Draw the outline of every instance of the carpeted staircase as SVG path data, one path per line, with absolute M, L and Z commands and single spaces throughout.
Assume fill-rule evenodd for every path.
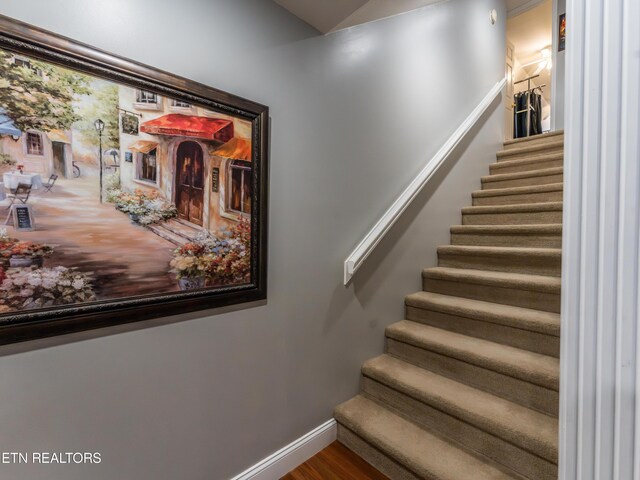
M 563 151 L 563 132 L 553 133 L 506 142 L 487 176 L 482 178 L 482 190 L 472 193 L 473 206 L 462 209 L 462 225 L 451 227 L 451 245 L 438 248 L 439 266 L 423 270 L 423 291 L 406 296 L 406 319 L 386 328 L 386 353 L 363 364 L 361 394 L 335 408 L 339 440 L 392 479 L 467 480 L 557 480 L 558 445 L 557 430 L 559 375 L 560 295 Z

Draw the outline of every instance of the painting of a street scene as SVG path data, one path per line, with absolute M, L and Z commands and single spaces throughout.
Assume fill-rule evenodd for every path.
M 251 281 L 252 131 L 251 122 L 175 98 L 98 78 L 0 49 L 0 206 L 7 220 L 0 225 L 0 314 L 175 292 L 246 284 Z M 30 206 L 34 228 L 20 228 L 10 213 L 24 204 Z

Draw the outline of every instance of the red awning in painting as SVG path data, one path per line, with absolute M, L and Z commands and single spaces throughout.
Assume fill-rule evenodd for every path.
M 233 122 L 229 120 L 186 115 L 180 114 L 169 114 L 143 123 L 140 127 L 141 131 L 149 134 L 175 136 L 181 136 L 201 139 L 214 140 L 225 143 L 234 137 L 234 131 Z
M 214 151 L 213 154 L 222 157 L 236 160 L 251 161 L 252 157 L 251 141 L 245 138 L 235 137 Z

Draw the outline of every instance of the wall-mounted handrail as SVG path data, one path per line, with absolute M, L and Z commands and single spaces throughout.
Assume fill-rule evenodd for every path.
M 503 89 L 506 83 L 506 77 L 497 82 L 483 99 L 432 158 L 428 162 L 416 177 L 407 187 L 351 253 L 344 262 L 344 284 L 347 285 L 355 273 L 421 190 L 446 159 L 475 124 Z

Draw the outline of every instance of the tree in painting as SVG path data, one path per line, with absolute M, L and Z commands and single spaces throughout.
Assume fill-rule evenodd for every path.
M 102 140 L 104 149 L 115 148 L 119 147 L 119 115 L 118 105 L 119 97 L 118 86 L 110 83 L 102 82 L 97 86 L 95 81 L 92 87 L 93 91 L 90 102 L 85 103 L 79 110 L 78 115 L 81 117 L 76 126 L 82 133 L 85 141 L 92 146 L 98 145 L 99 141 L 99 136 L 94 126 L 94 121 L 99 118 L 105 122 L 105 127 L 102 136 Z
M 90 92 L 88 78 L 84 75 L 74 73 L 47 63 L 33 60 L 16 62 L 14 56 L 8 52 L 0 51 L 0 104 L 17 128 L 23 131 L 32 129 L 47 132 L 55 129 L 66 130 L 81 118 L 73 109 L 73 102 L 77 95 L 88 95 Z

